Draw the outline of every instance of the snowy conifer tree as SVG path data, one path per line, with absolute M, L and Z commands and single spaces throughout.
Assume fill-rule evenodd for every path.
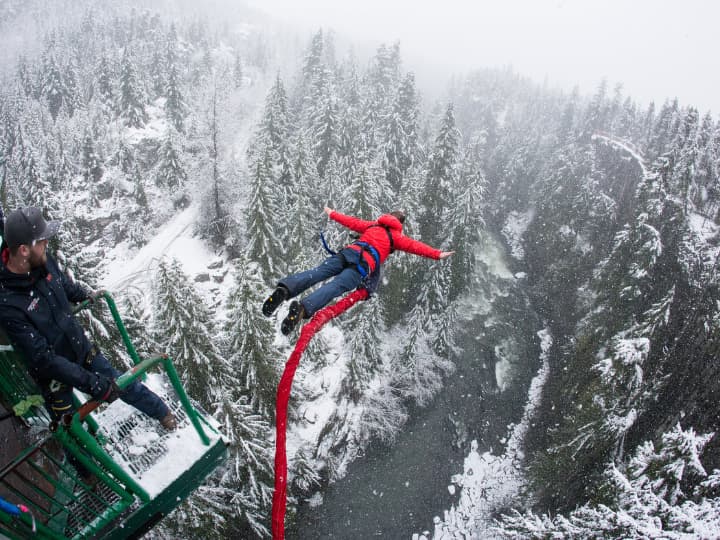
M 168 54 L 168 62 L 171 62 L 167 67 L 168 72 L 166 85 L 164 91 L 166 97 L 165 106 L 166 115 L 176 130 L 181 133 L 184 132 L 184 124 L 187 107 L 180 87 L 181 83 L 176 63 L 170 61 L 175 58 L 174 54 Z
M 183 191 L 187 178 L 187 174 L 184 166 L 180 159 L 180 152 L 176 148 L 177 142 L 176 135 L 169 129 L 160 151 L 160 161 L 156 178 L 156 183 L 164 188 L 176 198 L 179 191 Z
M 453 106 L 451 102 L 447 107 L 436 139 L 425 180 L 425 185 L 422 198 L 423 216 L 420 226 L 422 240 L 433 245 L 441 245 L 446 238 L 445 229 L 446 218 L 451 200 L 450 194 L 457 177 L 457 169 L 459 164 L 460 134 L 456 127 Z
M 48 108 L 54 120 L 58 115 L 62 106 L 67 103 L 69 97 L 68 90 L 65 85 L 64 79 L 61 68 L 58 64 L 53 51 L 47 51 L 43 63 L 43 68 L 41 76 L 40 89 L 41 95 L 47 100 Z
M 227 300 L 227 320 L 224 328 L 226 357 L 240 381 L 245 394 L 249 396 L 251 406 L 265 417 L 270 417 L 273 410 L 277 385 L 279 381 L 278 360 L 279 353 L 273 346 L 274 328 L 270 320 L 262 316 L 256 306 L 261 305 L 266 295 L 264 284 L 258 269 L 258 264 L 241 257 L 235 264 L 235 287 L 229 294 Z
M 418 142 L 418 119 L 420 115 L 418 100 L 415 89 L 414 75 L 410 73 L 404 78 L 393 103 L 392 111 L 385 124 L 383 169 L 384 167 L 387 181 L 396 195 L 401 191 L 408 169 L 415 163 L 419 153 Z
M 90 130 L 86 130 L 83 138 L 82 155 L 83 176 L 87 184 L 91 188 L 97 185 L 104 173 L 102 165 L 103 160 L 96 150 L 96 144 L 93 138 Z
M 627 468 L 610 463 L 606 469 L 604 486 L 598 493 L 599 503 L 588 503 L 565 515 L 556 516 L 514 513 L 502 516 L 495 531 L 505 538 L 556 538 L 560 537 L 583 538 L 595 537 L 610 538 L 659 538 L 678 539 L 705 536 L 705 531 L 717 530 L 720 523 L 720 499 L 712 491 L 718 484 L 718 470 L 709 477 L 700 460 L 700 455 L 713 435 L 697 435 L 692 428 L 684 431 L 678 424 L 673 430 L 662 436 L 662 447 L 658 451 L 650 441 L 641 445 Z M 695 491 L 683 491 L 682 486 L 695 486 Z
M 157 343 L 170 355 L 188 393 L 200 402 L 207 409 L 211 409 L 223 387 L 224 381 L 219 375 L 229 373 L 226 360 L 222 358 L 213 334 L 212 321 L 209 310 L 202 299 L 192 287 L 190 280 L 182 270 L 178 261 L 174 259 L 170 261 L 163 259 L 158 265 L 154 286 L 153 304 L 154 308 L 153 332 Z
M 361 312 L 357 313 L 357 320 L 352 322 L 353 329 L 349 334 L 348 349 L 349 353 L 348 372 L 346 378 L 343 382 L 343 395 L 347 395 L 356 403 L 362 398 L 376 374 L 380 370 L 383 360 L 380 345 L 383 328 L 382 324 L 383 318 L 379 309 L 380 303 L 376 300 L 363 303 Z
M 147 113 L 145 109 L 144 98 L 141 86 L 137 78 L 137 72 L 134 63 L 134 59 L 129 49 L 125 48 L 120 66 L 120 71 L 119 90 L 117 96 L 117 107 L 119 116 L 123 119 L 126 126 L 138 128 L 144 126 L 148 119 Z
M 251 171 L 252 194 L 250 199 L 246 216 L 246 225 L 248 240 L 247 251 L 249 259 L 260 262 L 264 279 L 271 280 L 275 276 L 279 275 L 284 267 L 283 258 L 280 252 L 280 245 L 274 231 L 274 225 L 276 221 L 270 199 L 269 192 L 271 188 L 270 163 L 270 155 L 267 150 L 263 155 L 256 156 Z

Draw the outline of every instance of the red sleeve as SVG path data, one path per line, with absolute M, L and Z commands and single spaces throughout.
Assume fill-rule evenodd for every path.
M 340 213 L 336 211 L 332 211 L 329 217 L 340 224 L 358 233 L 362 233 L 371 226 L 377 223 L 374 221 L 367 221 Z
M 400 234 L 401 235 L 394 236 L 394 243 L 395 249 L 401 250 L 410 253 L 437 260 L 440 258 L 441 251 L 419 241 Z

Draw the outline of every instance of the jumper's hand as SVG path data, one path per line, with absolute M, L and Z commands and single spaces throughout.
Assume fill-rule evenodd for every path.
M 333 211 L 334 210 L 326 206 L 324 208 L 324 212 L 329 216 Z
M 444 259 L 449 257 L 455 253 L 455 251 L 449 251 L 445 252 L 441 252 L 439 256 L 440 259 Z

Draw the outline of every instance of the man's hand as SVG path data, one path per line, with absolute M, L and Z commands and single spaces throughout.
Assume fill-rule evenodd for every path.
M 88 298 L 90 302 L 90 304 L 93 304 L 102 297 L 107 292 L 103 289 L 98 289 L 100 290 L 93 291 L 90 293 Z
M 324 211 L 329 217 L 334 210 L 326 206 L 324 207 Z
M 114 379 L 105 376 L 97 373 L 97 381 L 93 387 L 91 395 L 97 401 L 110 403 L 116 400 L 120 395 L 120 390 Z
M 455 253 L 455 251 L 448 251 L 444 252 L 441 252 L 439 256 L 439 259 L 444 259 L 449 257 Z

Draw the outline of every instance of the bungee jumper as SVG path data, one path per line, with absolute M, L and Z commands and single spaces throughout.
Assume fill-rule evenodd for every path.
M 398 210 L 382 215 L 375 221 L 369 221 L 346 215 L 325 206 L 324 211 L 330 219 L 360 234 L 359 238 L 338 252 L 327 258 L 317 267 L 285 277 L 279 281 L 277 287 L 264 303 L 262 310 L 265 316 L 271 316 L 283 301 L 294 298 L 311 287 L 334 276 L 333 280 L 323 285 L 300 301 L 294 300 L 290 305 L 288 314 L 282 322 L 280 331 L 285 335 L 291 334 L 301 319 L 310 319 L 316 312 L 338 296 L 362 285 L 371 293 L 379 280 L 380 268 L 390 254 L 398 250 L 437 260 L 449 257 L 455 251 L 442 251 L 404 235 L 402 231 L 405 218 L 404 212 Z
M 335 254 L 327 248 L 331 255 L 316 268 L 288 276 L 280 281 L 276 288 L 263 304 L 262 311 L 265 316 L 271 316 L 282 302 L 295 297 L 311 287 L 334 276 L 333 280 L 325 284 L 299 302 L 295 300 L 291 303 L 287 317 L 282 321 L 281 330 L 284 335 L 289 335 L 302 319 L 311 319 L 309 323 L 303 326 L 298 340 L 286 364 L 277 390 L 276 415 L 275 480 L 271 520 L 273 540 L 284 540 L 284 522 L 286 506 L 287 472 L 286 439 L 287 411 L 292 382 L 302 354 L 313 336 L 325 323 L 345 312 L 358 302 L 366 300 L 374 290 L 379 280 L 381 265 L 394 250 L 399 250 L 434 259 L 444 259 L 452 255 L 454 251 L 441 251 L 402 234 L 405 213 L 397 211 L 382 215 L 375 221 L 367 221 L 345 215 L 325 207 L 324 212 L 333 220 L 360 234 L 359 238 Z M 324 307 L 333 299 L 352 289 L 356 290 L 334 304 Z

